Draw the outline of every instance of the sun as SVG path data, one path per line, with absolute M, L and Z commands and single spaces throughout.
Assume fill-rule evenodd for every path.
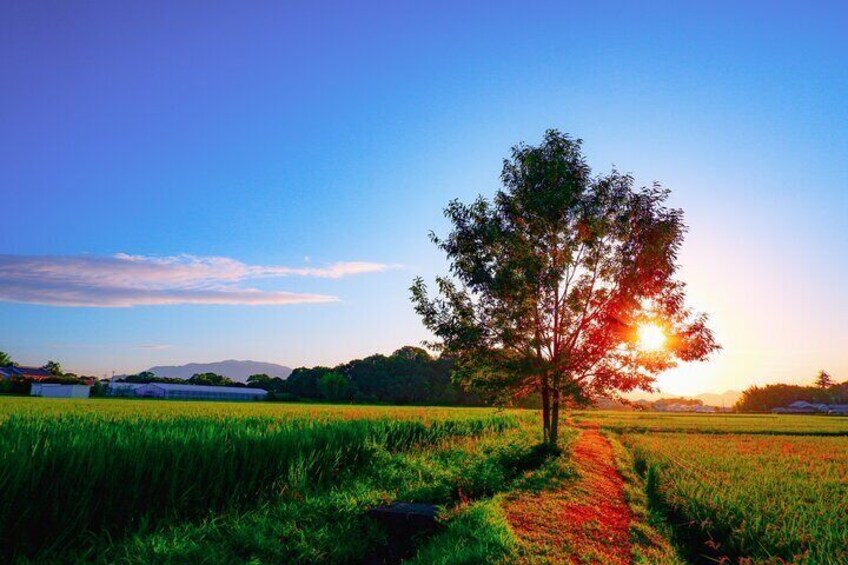
M 637 333 L 637 347 L 644 352 L 657 352 L 663 350 L 666 344 L 667 337 L 664 331 L 659 325 L 652 323 L 643 323 L 638 326 Z

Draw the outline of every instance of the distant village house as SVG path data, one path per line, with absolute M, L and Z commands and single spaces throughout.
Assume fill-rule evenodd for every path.
M 800 400 L 791 403 L 785 407 L 778 407 L 771 410 L 776 414 L 824 414 L 848 416 L 848 404 L 834 404 L 812 403 Z
M 34 381 L 39 381 L 55 376 L 48 371 L 42 368 L 19 366 L 6 366 L 4 367 L 0 367 L 0 378 L 7 380 L 14 378 L 22 378 Z

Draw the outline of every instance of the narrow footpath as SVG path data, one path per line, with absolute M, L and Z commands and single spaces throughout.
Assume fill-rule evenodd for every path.
M 595 429 L 584 428 L 574 443 L 571 458 L 579 476 L 576 481 L 559 490 L 523 493 L 506 503 L 505 510 L 509 522 L 524 549 L 523 563 L 583 564 L 600 563 L 611 565 L 632 563 L 629 527 L 633 517 L 624 497 L 623 480 L 615 465 L 612 447 L 607 439 Z

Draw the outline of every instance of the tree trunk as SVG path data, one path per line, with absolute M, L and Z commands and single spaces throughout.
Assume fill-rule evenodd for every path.
M 542 379 L 541 395 L 542 401 L 543 429 L 543 442 L 547 443 L 549 441 L 550 433 L 550 390 L 547 376 Z
M 554 385 L 551 391 L 550 427 L 549 436 L 549 442 L 552 446 L 556 447 L 558 440 L 558 430 L 560 401 L 560 392 L 558 379 L 554 378 Z

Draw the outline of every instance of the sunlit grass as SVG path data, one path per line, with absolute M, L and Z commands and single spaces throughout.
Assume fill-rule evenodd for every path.
M 682 535 L 696 538 L 688 540 L 688 548 L 696 553 L 735 558 L 753 558 L 755 562 L 848 563 L 848 438 L 733 435 L 703 435 L 691 434 L 629 434 L 623 439 L 633 452 L 637 468 L 647 477 L 649 493 L 666 509 L 672 522 L 690 526 L 682 528 Z
M 848 436 L 848 418 L 822 415 L 787 415 L 719 413 L 707 414 L 665 413 L 656 412 L 588 411 L 576 411 L 571 414 L 572 422 L 597 425 L 604 429 L 619 432 L 630 431 L 653 432 L 732 433 L 757 434 L 810 435 L 823 435 Z

